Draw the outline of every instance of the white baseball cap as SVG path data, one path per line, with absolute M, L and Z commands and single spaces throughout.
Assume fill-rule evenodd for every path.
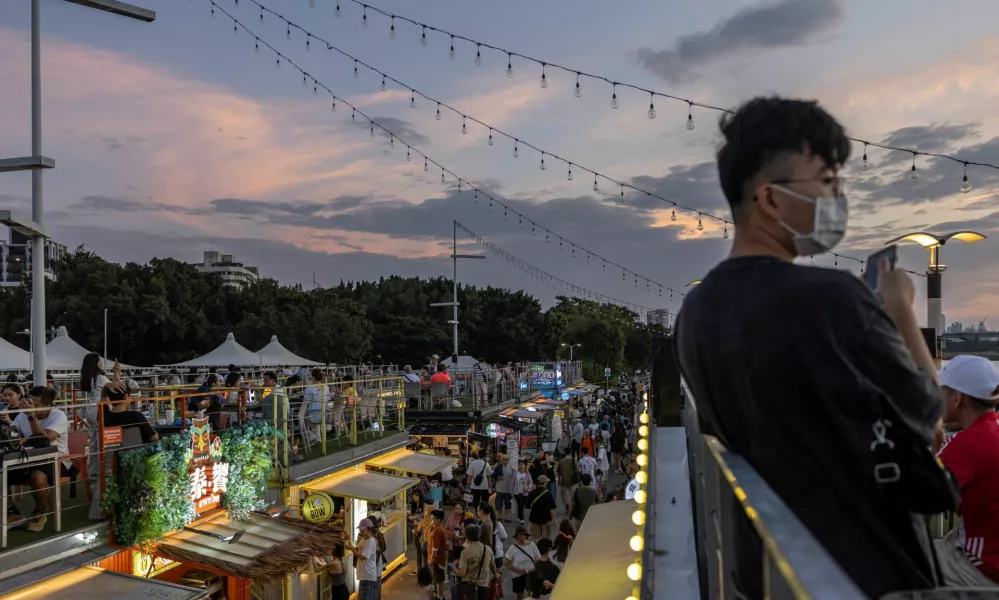
M 999 400 L 999 371 L 990 361 L 983 357 L 968 355 L 961 355 L 950 360 L 939 373 L 940 385 L 949 388 L 976 399 L 988 401 Z

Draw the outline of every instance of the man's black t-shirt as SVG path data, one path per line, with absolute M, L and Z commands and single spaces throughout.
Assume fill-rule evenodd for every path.
M 549 560 L 539 560 L 535 562 L 535 569 L 531 574 L 529 581 L 530 589 L 532 598 L 541 598 L 551 593 L 551 590 L 545 588 L 543 584 L 545 580 L 555 585 L 561 569 Z
M 933 587 L 935 579 L 926 527 L 902 507 L 888 500 L 873 477 L 872 423 L 890 411 L 928 447 L 943 406 L 941 395 L 931 376 L 918 369 L 895 326 L 866 285 L 849 273 L 788 263 L 772 257 L 739 257 L 722 262 L 687 296 L 677 320 L 675 342 L 681 371 L 692 392 L 703 432 L 718 436 L 731 451 L 743 455 L 865 592 L 876 598 L 890 591 Z M 751 598 L 761 597 L 759 544 L 745 518 L 738 518 L 738 574 L 743 591 Z
M 140 412 L 127 410 L 120 412 L 111 411 L 108 406 L 104 406 L 104 424 L 107 426 L 120 426 L 124 428 L 137 427 L 141 435 L 144 444 L 149 443 L 156 434 L 156 432 Z
M 556 509 L 555 500 L 548 491 L 546 487 L 537 487 L 530 492 L 526 503 L 530 507 L 529 520 L 532 524 L 543 525 L 552 521 L 552 510 Z

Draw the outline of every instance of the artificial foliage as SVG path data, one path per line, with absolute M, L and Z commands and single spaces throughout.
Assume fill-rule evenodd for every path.
M 191 444 L 188 436 L 170 436 L 156 443 L 116 452 L 115 476 L 109 478 L 102 504 L 105 511 L 113 516 L 115 539 L 119 545 L 130 546 L 156 540 L 192 522 L 196 516 L 194 504 L 189 498 L 188 464 L 191 457 Z M 229 464 L 228 488 L 222 496 L 222 505 L 227 511 L 230 519 L 240 521 L 248 519 L 250 512 L 264 507 L 264 497 L 273 463 L 273 438 L 280 434 L 267 422 L 252 422 L 222 431 L 222 461 Z
M 221 435 L 222 447 L 222 461 L 229 464 L 229 478 L 227 488 L 222 497 L 222 506 L 227 509 L 229 519 L 236 521 L 246 521 L 251 511 L 264 508 L 267 483 L 273 469 L 274 447 L 274 439 L 283 436 L 269 422 L 261 420 L 247 422 L 242 426 L 224 430 Z

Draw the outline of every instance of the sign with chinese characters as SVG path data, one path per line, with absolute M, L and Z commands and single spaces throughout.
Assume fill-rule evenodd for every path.
M 134 551 L 132 563 L 132 576 L 145 578 L 154 577 L 181 564 L 170 559 Z
M 561 363 L 542 363 L 531 365 L 531 374 L 534 390 L 538 390 L 550 388 L 556 388 L 562 385 Z
M 195 506 L 195 512 L 200 514 L 219 507 L 221 503 L 221 495 L 226 492 L 230 465 L 221 461 L 221 439 L 212 433 L 208 418 L 192 420 L 191 458 L 188 464 L 189 488 L 189 498 Z
M 123 442 L 123 432 L 122 427 L 118 426 L 106 427 L 102 431 L 104 451 L 113 450 L 120 448 Z

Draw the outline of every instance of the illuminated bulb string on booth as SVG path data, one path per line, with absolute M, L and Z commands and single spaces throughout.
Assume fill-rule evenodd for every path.
M 471 122 L 488 129 L 488 144 L 494 145 L 494 134 L 504 137 L 514 142 L 513 156 L 518 158 L 520 148 L 528 148 L 540 154 L 540 169 L 546 170 L 545 158 L 557 160 L 567 166 L 567 179 L 572 180 L 574 167 L 577 175 L 581 172 L 594 177 L 593 190 L 599 192 L 599 179 L 610 182 L 617 193 L 616 198 L 619 203 L 626 202 L 625 191 L 630 190 L 667 203 L 674 209 L 671 219 L 676 220 L 676 209 L 696 214 L 698 219 L 697 230 L 703 230 L 703 219 L 713 220 L 723 225 L 723 235 L 727 240 L 732 220 L 685 206 L 678 201 L 664 197 L 620 180 L 613 178 L 528 142 L 467 114 L 448 104 L 430 96 L 334 45 L 326 39 L 316 35 L 265 6 L 257 0 L 247 0 L 258 8 L 263 22 L 265 13 L 277 18 L 285 26 L 286 34 L 290 39 L 292 28 L 305 34 L 306 49 L 311 49 L 313 40 L 353 61 L 354 78 L 359 77 L 359 65 L 381 76 L 381 90 L 387 89 L 387 82 L 391 81 L 410 92 L 410 106 L 415 108 L 417 95 L 436 105 L 436 119 L 441 120 L 441 108 L 462 117 L 462 134 L 468 134 L 467 124 Z M 303 74 L 303 84 L 311 78 L 315 92 L 320 87 L 334 97 L 334 107 L 337 99 L 371 122 L 369 118 L 345 101 L 337 97 L 325 86 L 320 84 L 305 71 L 270 45 L 264 42 L 229 13 L 219 8 L 226 15 L 255 38 L 258 51 L 261 44 L 276 53 L 279 63 L 282 58 Z M 441 168 L 456 178 L 460 185 L 464 183 L 489 199 L 490 203 L 502 206 L 506 215 L 514 214 L 522 226 L 525 221 L 535 230 L 539 228 L 547 234 L 553 234 L 560 242 L 566 242 L 573 248 L 585 249 L 532 221 L 510 207 L 487 195 L 448 170 Z M 679 291 L 631 271 L 588 250 L 587 254 L 598 258 L 605 264 L 622 270 L 624 276 L 636 279 L 636 286 L 644 282 L 651 292 L 653 287 L 662 295 L 663 290 L 669 291 L 671 299 L 676 293 L 682 295 Z M 836 252 L 829 252 L 834 258 L 834 266 L 839 266 L 839 259 L 850 260 L 863 266 L 864 260 Z M 390 135 L 390 145 L 394 145 L 394 140 L 399 138 L 382 125 L 375 123 L 382 130 Z M 407 160 L 411 159 L 411 150 L 423 157 L 427 157 L 407 143 Z M 213 12 L 218 5 L 212 0 Z M 430 160 L 435 166 L 440 167 L 439 163 Z M 375 134 L 372 126 L 371 135 Z
M 422 32 L 421 45 L 428 46 L 427 32 L 437 33 L 450 39 L 449 58 L 455 60 L 458 52 L 455 47 L 455 42 L 462 42 L 475 46 L 475 64 L 480 67 L 483 63 L 482 50 L 486 49 L 505 56 L 507 65 L 506 74 L 508 78 L 513 76 L 513 60 L 530 62 L 540 68 L 540 87 L 547 88 L 549 81 L 546 70 L 556 69 L 575 76 L 574 95 L 579 98 L 582 94 L 581 77 L 611 86 L 611 107 L 616 110 L 619 106 L 617 94 L 618 88 L 633 90 L 650 97 L 650 105 L 646 115 L 652 120 L 656 116 L 654 104 L 657 97 L 688 105 L 686 128 L 690 130 L 694 129 L 693 111 L 695 107 L 717 112 L 733 113 L 728 109 L 640 86 L 611 79 L 605 76 L 565 66 L 484 42 L 378 8 L 360 0 L 343 0 L 344 4 L 352 3 L 362 7 L 362 24 L 367 26 L 369 11 L 390 19 L 390 37 L 395 39 L 396 21 L 418 27 Z M 849 137 L 852 142 L 865 145 L 861 168 L 866 171 L 872 166 L 866 157 L 868 146 L 890 151 L 908 153 L 914 157 L 923 156 L 948 160 L 964 166 L 964 176 L 960 189 L 964 192 L 970 191 L 971 187 L 967 179 L 967 166 L 975 166 L 999 170 L 999 166 L 989 163 L 966 160 L 953 155 L 921 151 L 911 148 L 880 143 L 860 138 Z M 338 19 L 342 16 L 341 0 L 330 0 L 336 3 L 335 14 Z
M 274 53 L 277 65 L 286 64 L 299 72 L 303 78 L 303 84 L 312 86 L 317 95 L 320 89 L 331 96 L 334 110 L 338 102 L 351 109 L 351 120 L 356 121 L 359 117 L 368 123 L 370 135 L 374 137 L 376 128 L 388 136 L 391 146 L 395 147 L 395 140 L 406 147 L 407 161 L 413 161 L 413 153 L 424 160 L 424 171 L 429 172 L 431 165 L 441 172 L 441 183 L 447 183 L 446 175 L 457 181 L 458 191 L 466 189 L 473 192 L 473 202 L 487 204 L 494 212 L 499 206 L 503 211 L 505 220 L 517 219 L 519 228 L 530 227 L 533 235 L 544 234 L 545 239 L 574 256 L 578 254 L 581 259 L 585 253 L 587 263 L 600 262 L 604 271 L 609 268 L 621 273 L 622 281 L 631 281 L 635 288 L 644 287 L 646 292 L 654 292 L 664 298 L 667 293 L 670 300 L 682 300 L 686 295 L 678 289 L 666 285 L 640 274 L 581 245 L 576 243 L 535 221 L 474 185 L 405 141 L 387 127 L 375 120 L 346 100 L 336 95 L 333 91 L 247 27 L 213 0 L 209 0 L 213 13 L 217 10 L 233 21 L 233 26 L 243 30 L 253 37 L 256 49 L 264 48 Z
M 461 232 L 484 248 L 526 273 L 533 278 L 551 287 L 557 291 L 561 290 L 582 298 L 608 304 L 615 304 L 633 311 L 641 315 L 647 314 L 651 309 L 645 306 L 621 300 L 572 284 L 537 267 L 523 260 L 493 243 L 486 240 L 460 223 L 456 222 L 456 226 Z

